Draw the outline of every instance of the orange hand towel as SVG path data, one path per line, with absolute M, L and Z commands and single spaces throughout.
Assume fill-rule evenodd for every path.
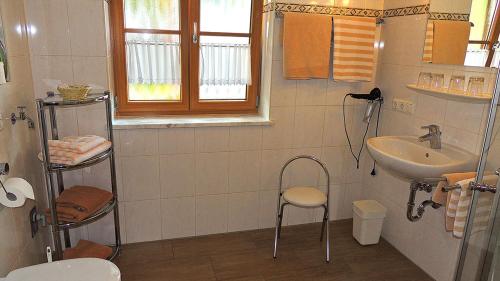
M 56 207 L 58 222 L 68 223 L 69 222 L 79 222 L 90 216 L 93 213 L 83 212 L 79 211 L 73 208 L 61 207 L 57 206 L 59 207 Z M 50 209 L 46 209 L 45 211 L 46 219 L 49 224 L 51 224 L 52 220 L 51 219 Z
M 463 21 L 434 21 L 432 56 L 432 63 L 437 64 L 445 64 L 462 65 L 464 64 L 469 38 L 471 26 L 469 22 Z
M 332 17 L 330 16 L 300 13 L 285 13 L 284 17 L 283 40 L 283 68 L 284 77 L 288 79 L 304 79 L 319 78 L 328 79 L 329 75 L 329 69 L 332 23 Z
M 83 212 L 96 211 L 103 207 L 107 203 L 113 198 L 113 194 L 111 192 L 94 187 L 88 186 L 74 186 L 69 189 L 64 190 L 56 200 L 57 206 L 62 207 L 73 208 L 79 211 Z
M 66 249 L 63 254 L 63 259 L 87 258 L 95 258 L 106 259 L 111 256 L 112 250 L 110 247 L 85 240 L 80 240 L 77 245 L 73 248 Z
M 58 220 L 62 222 L 78 222 L 83 220 L 90 216 L 108 204 L 113 198 L 113 193 L 95 187 L 85 186 L 75 186 L 69 189 L 64 190 L 56 200 L 57 212 Z M 50 210 L 46 209 L 45 211 L 48 222 L 51 223 Z

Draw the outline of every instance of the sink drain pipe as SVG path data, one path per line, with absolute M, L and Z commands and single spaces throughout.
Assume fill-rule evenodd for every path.
M 441 207 L 441 204 L 436 203 L 431 200 L 425 200 L 417 207 L 417 211 L 416 215 L 413 214 L 415 206 L 415 202 L 416 196 L 417 191 L 424 191 L 431 194 L 433 185 L 429 183 L 424 182 L 412 181 L 410 187 L 410 192 L 408 201 L 407 206 L 407 218 L 412 222 L 416 222 L 422 218 L 426 207 L 430 205 L 432 208 L 437 209 Z

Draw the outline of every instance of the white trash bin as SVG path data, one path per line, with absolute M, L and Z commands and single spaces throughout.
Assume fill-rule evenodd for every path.
M 383 221 L 386 215 L 387 209 L 375 200 L 362 200 L 353 202 L 353 236 L 361 245 L 365 245 L 378 244 L 382 229 Z

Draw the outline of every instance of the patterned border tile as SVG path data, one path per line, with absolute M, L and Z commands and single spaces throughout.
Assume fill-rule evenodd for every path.
M 429 19 L 432 20 L 441 20 L 460 21 L 469 21 L 470 14 L 450 13 L 430 12 L 429 15 Z
M 384 18 L 406 16 L 427 14 L 429 19 L 434 20 L 466 21 L 469 21 L 469 14 L 453 13 L 430 12 L 430 4 L 406 7 L 384 10 L 353 8 L 307 4 L 299 4 L 280 2 L 275 3 L 269 3 L 264 6 L 264 12 L 275 12 L 277 16 L 283 16 L 283 13 L 287 12 L 308 13 L 330 15 L 337 15 L 356 16 L 369 17 Z
M 277 16 L 282 16 L 284 12 L 289 12 L 308 13 L 330 15 L 362 16 L 365 17 L 382 17 L 382 10 L 371 9 L 351 8 L 331 6 L 319 5 L 313 5 L 297 4 L 277 2 L 273 4 L 271 3 L 264 5 L 264 12 L 275 11 Z
M 422 5 L 405 7 L 392 9 L 384 10 L 383 13 L 383 17 L 390 17 L 407 16 L 424 14 L 428 14 L 429 12 L 430 4 L 425 4 L 427 5 Z

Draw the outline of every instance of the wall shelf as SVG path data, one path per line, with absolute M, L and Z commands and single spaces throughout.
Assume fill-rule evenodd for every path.
M 478 96 L 473 96 L 460 93 L 451 93 L 447 91 L 447 89 L 438 90 L 436 89 L 426 89 L 418 87 L 414 84 L 408 84 L 407 87 L 411 89 L 415 90 L 424 94 L 446 99 L 462 102 L 475 103 L 490 103 L 491 99 L 491 95 L 486 93 Z

